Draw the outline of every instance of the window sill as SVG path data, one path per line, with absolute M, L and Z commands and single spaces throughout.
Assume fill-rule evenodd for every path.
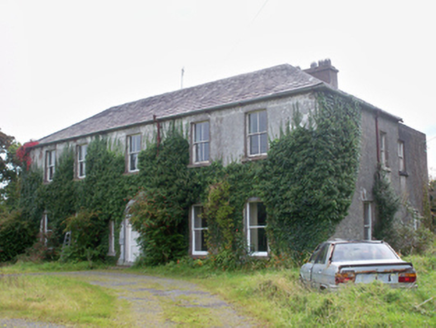
M 135 171 L 128 171 L 123 174 L 125 175 L 134 175 L 139 173 L 141 171 L 137 170 Z
M 261 155 L 251 156 L 242 158 L 241 162 L 244 163 L 253 161 L 262 160 L 267 158 L 267 154 L 263 154 Z
M 211 164 L 210 160 L 209 162 L 202 162 L 196 163 L 192 163 L 187 166 L 188 168 L 203 167 L 210 166 Z
M 256 252 L 251 254 L 251 257 L 259 259 L 269 259 L 269 254 L 266 252 Z

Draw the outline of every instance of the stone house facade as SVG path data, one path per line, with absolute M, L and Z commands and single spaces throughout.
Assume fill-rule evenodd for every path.
M 134 174 L 138 169 L 138 153 L 146 147 L 146 143 L 172 123 L 182 126 L 187 133 L 190 144 L 190 167 L 209 165 L 212 161 L 221 160 L 225 166 L 233 161 L 244 162 L 266 158 L 269 145 L 267 141 L 279 138 L 280 130 L 289 125 L 296 107 L 303 114 L 303 120 L 307 120 L 309 113 L 315 109 L 317 93 L 328 91 L 340 96 L 356 99 L 361 105 L 361 156 L 355 191 L 348 215 L 338 227 L 333 237 L 348 239 L 371 239 L 375 220 L 372 190 L 377 164 L 381 163 L 387 171 L 395 191 L 410 203 L 418 212 L 422 214 L 423 190 L 428 181 L 425 135 L 404 125 L 401 119 L 338 89 L 337 69 L 327 60 L 312 64 L 311 68 L 304 70 L 286 64 L 156 96 L 113 107 L 83 121 L 41 139 L 38 145 L 31 149 L 32 164 L 44 169 L 44 180 L 49 184 L 56 169 L 56 160 L 66 147 L 74 147 L 76 154 L 75 177 L 80 180 L 86 177 L 86 157 L 87 145 L 96 136 L 105 136 L 125 154 L 125 174 Z M 256 198 L 247 200 L 247 205 L 244 210 L 248 229 L 247 242 L 255 245 L 254 254 L 261 256 L 268 254 L 266 243 L 261 238 L 265 223 L 262 201 Z M 205 228 L 198 216 L 201 204 L 190 210 L 190 255 L 199 256 L 207 254 L 201 237 Z M 132 231 L 125 219 L 122 231 Z M 126 255 L 120 262 L 130 262 L 135 259 Z M 123 244 L 125 255 L 131 245 Z M 128 239 L 127 235 L 119 239 Z

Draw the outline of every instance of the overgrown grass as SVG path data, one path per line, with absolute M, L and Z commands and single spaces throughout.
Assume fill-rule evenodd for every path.
M 331 327 L 341 326 L 352 327 L 404 327 L 408 326 L 421 327 L 436 327 L 436 257 L 432 254 L 425 256 L 411 256 L 404 259 L 413 262 L 418 272 L 418 288 L 413 290 L 404 290 L 392 289 L 385 285 L 376 283 L 368 285 L 351 285 L 337 293 L 324 293 L 307 289 L 298 282 L 299 269 L 264 269 L 252 271 L 247 270 L 241 271 L 225 272 L 214 270 L 207 266 L 192 260 L 186 260 L 164 266 L 142 269 L 133 267 L 132 271 L 175 278 L 183 278 L 199 283 L 208 289 L 219 294 L 227 300 L 231 302 L 248 315 L 256 317 L 266 325 L 277 327 L 287 326 L 292 327 L 303 327 L 308 326 Z
M 0 266 L 0 274 L 17 274 L 24 273 L 47 272 L 57 272 L 76 271 L 80 271 L 94 269 L 99 269 L 107 268 L 107 265 L 101 264 L 92 263 L 91 267 L 89 262 L 69 262 L 65 263 L 61 262 L 43 262 L 39 263 L 29 262 L 20 262 L 20 261 L 14 264 Z
M 51 275 L 47 276 L 27 276 L 7 275 L 1 274 L 0 279 L 0 318 L 17 318 L 35 321 L 45 321 L 62 324 L 73 324 L 77 326 L 95 326 L 102 327 L 125 326 L 132 326 L 128 313 L 128 302 L 118 300 L 115 294 L 108 290 L 73 279 Z
M 185 279 L 200 284 L 206 289 L 218 294 L 231 303 L 243 314 L 256 318 L 260 326 L 287 327 L 334 327 L 338 326 L 353 327 L 432 327 L 436 326 L 436 258 L 432 252 L 426 256 L 411 256 L 404 259 L 412 262 L 417 270 L 419 288 L 411 290 L 395 290 L 381 284 L 359 285 L 351 285 L 337 293 L 324 293 L 306 289 L 298 282 L 299 268 L 285 269 L 261 268 L 261 263 L 254 263 L 252 267 L 257 270 L 224 271 L 210 268 L 205 261 L 187 259 L 156 267 L 140 267 L 124 270 L 133 273 L 163 276 L 175 279 Z M 39 319 L 43 318 L 55 322 L 69 322 L 101 326 L 109 325 L 120 326 L 120 319 L 114 324 L 115 317 L 120 318 L 119 304 L 115 302 L 111 293 L 97 287 L 65 278 L 49 276 L 45 277 L 13 277 L 7 278 L 3 275 L 3 283 L 0 287 L 0 314 L 15 313 L 15 317 Z M 186 323 L 187 310 L 177 304 L 165 304 L 169 300 L 161 299 L 165 318 L 177 323 L 178 321 Z M 47 290 L 61 290 L 64 285 L 66 291 L 82 289 L 78 296 L 66 298 L 61 293 L 59 297 L 47 297 Z M 208 309 L 199 309 L 198 318 L 192 318 L 191 326 L 213 326 L 217 323 L 205 321 Z M 94 301 L 90 298 L 83 313 L 79 310 L 73 310 L 81 301 L 95 295 L 101 295 L 102 300 Z M 8 300 L 8 305 L 15 299 L 19 299 L 21 305 L 9 305 L 7 312 L 2 300 Z M 33 270 L 38 271 L 48 270 L 44 265 L 29 267 Z M 53 270 L 56 266 L 52 264 L 48 267 Z M 91 310 L 92 304 L 97 304 L 95 309 Z M 11 281 L 5 283 L 6 279 L 18 279 Z M 19 269 L 23 269 L 23 264 L 18 264 Z M 23 293 L 24 289 L 33 293 Z M 46 316 L 51 312 L 52 318 Z M 45 291 L 39 290 L 45 286 Z M 115 309 L 114 314 L 109 309 Z

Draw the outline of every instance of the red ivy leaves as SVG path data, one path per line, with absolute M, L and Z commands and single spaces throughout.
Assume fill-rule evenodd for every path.
M 23 165 L 25 162 L 27 165 L 27 169 L 29 169 L 31 164 L 31 159 L 29 155 L 29 149 L 39 144 L 39 142 L 37 141 L 29 141 L 22 146 L 17 149 L 16 154 L 17 157 Z

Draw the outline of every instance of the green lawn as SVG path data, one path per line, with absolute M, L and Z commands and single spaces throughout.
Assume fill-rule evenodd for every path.
M 414 256 L 405 259 L 413 262 L 418 272 L 418 288 L 413 290 L 393 290 L 380 284 L 350 286 L 337 293 L 324 293 L 308 290 L 301 286 L 298 281 L 298 269 L 268 269 L 248 271 L 224 272 L 187 260 L 155 268 L 136 268 L 124 270 L 131 273 L 140 273 L 163 276 L 175 279 L 185 279 L 202 285 L 205 289 L 218 294 L 231 303 L 245 315 L 255 317 L 261 326 L 280 327 L 284 326 L 297 327 L 334 327 L 338 326 L 357 327 L 436 327 L 436 258 L 432 255 L 428 256 Z M 113 326 L 129 325 L 128 305 L 117 298 L 112 291 L 71 278 L 52 276 L 9 276 L 4 273 L 17 272 L 25 268 L 27 272 L 61 270 L 66 269 L 60 263 L 39 265 L 20 265 L 0 268 L 0 317 L 29 318 L 35 320 L 48 320 L 60 323 L 72 323 L 80 325 Z M 178 307 L 171 308 L 162 303 L 167 318 L 176 318 L 185 316 Z M 75 270 L 80 269 L 76 264 Z

